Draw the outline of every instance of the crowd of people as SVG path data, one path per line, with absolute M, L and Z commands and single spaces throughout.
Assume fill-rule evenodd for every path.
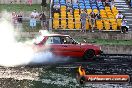
M 81 16 L 82 29 L 81 32 L 86 32 L 86 19 L 88 18 L 90 20 L 91 24 L 91 31 L 94 32 L 94 29 L 96 20 L 101 20 L 101 17 L 99 13 L 95 14 L 94 12 L 91 12 L 89 16 L 84 9 L 83 11 L 82 9 L 82 12 L 80 16 Z M 122 15 L 120 11 L 119 12 L 116 16 L 116 19 L 121 19 L 122 21 L 121 26 L 120 30 L 121 28 L 121 33 L 128 33 L 128 28 L 129 28 L 127 24 L 127 20 L 126 20 L 125 16 Z
M 89 15 L 87 14 L 85 9 L 82 9 L 80 16 L 81 20 L 82 27 L 81 30 L 82 28 L 81 32 L 86 32 L 86 23 L 87 19 L 89 19 L 91 26 L 91 30 L 89 31 L 94 32 L 95 24 L 96 20 L 101 20 L 101 17 L 99 12 L 96 14 L 92 11 Z M 40 13 L 37 12 L 35 8 L 34 11 L 30 14 L 29 19 L 30 17 L 29 24 L 29 25 L 31 28 L 32 29 L 36 28 L 38 20 L 41 24 L 42 29 L 47 29 L 46 26 L 46 24 L 47 22 L 45 13 L 43 11 Z M 17 25 L 18 27 L 18 24 L 20 28 L 22 25 L 23 19 L 24 17 L 22 12 L 21 12 L 17 14 L 14 11 L 12 14 L 12 19 L 13 19 L 12 21 L 15 27 Z M 123 32 L 127 33 L 128 31 L 127 20 L 126 22 L 125 16 L 122 15 L 120 11 L 116 16 L 116 19 L 122 19 L 121 28 L 120 26 L 121 32 L 121 33 L 125 33 Z M 102 3 L 106 6 L 110 6 L 112 8 L 114 5 L 114 0 L 90 0 L 94 3 L 95 1 L 100 2 L 104 2 Z M 70 3 L 76 3 L 79 1 L 77 0 L 66 0 L 66 1 L 68 8 L 67 7 L 68 13 L 69 11 L 72 15 L 73 13 L 72 4 Z M 60 8 L 60 5 L 56 4 L 53 8 L 54 8 L 54 13 L 57 12 L 59 13 L 60 11 L 59 12 Z
M 100 20 L 101 18 L 100 13 L 95 14 L 94 12 L 91 12 L 89 16 L 84 9 L 83 11 L 82 9 L 82 13 L 80 14 L 81 18 L 82 30 L 80 31 L 85 32 L 86 30 L 86 19 L 88 18 L 91 23 L 91 31 L 94 32 L 94 29 L 96 20 Z M 128 32 L 128 28 L 129 28 L 127 25 L 127 20 L 126 22 L 125 16 L 122 15 L 120 11 L 116 16 L 116 19 L 122 19 L 121 27 L 120 30 L 121 28 L 121 33 L 127 33 Z M 97 2 L 98 3 L 103 2 L 103 5 L 106 6 L 112 7 L 111 8 L 115 6 L 114 0 L 92 0 L 90 1 L 94 3 Z M 67 5 L 69 9 L 68 11 L 72 14 L 72 10 L 73 10 L 71 6 L 71 3 L 76 3 L 79 1 L 77 0 L 66 0 Z M 54 11 L 59 12 L 59 9 L 58 9 L 60 5 L 58 5 L 58 8 L 55 8 L 57 9 Z
M 90 20 L 91 24 L 91 32 L 94 32 L 94 29 L 96 20 L 100 20 L 101 18 L 100 14 L 98 13 L 96 14 L 92 11 L 89 16 L 84 9 L 83 11 L 82 9 L 82 12 L 80 16 L 81 16 L 80 19 L 81 17 L 82 29 L 81 31 L 84 32 L 86 32 L 86 19 L 88 18 Z
M 36 28 L 37 24 L 37 22 L 40 22 L 41 24 L 42 29 L 47 29 L 46 26 L 46 16 L 43 10 L 41 13 L 38 13 L 35 8 L 33 12 L 31 12 L 31 13 L 29 17 L 28 16 L 29 20 L 29 25 L 31 29 L 32 29 Z M 21 11 L 20 13 L 13 12 L 12 15 L 12 22 L 14 25 L 14 27 L 18 29 L 22 27 L 23 19 L 24 19 L 24 15 Z

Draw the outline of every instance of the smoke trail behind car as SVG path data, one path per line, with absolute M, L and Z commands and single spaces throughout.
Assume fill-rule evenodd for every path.
M 30 45 L 27 44 L 27 42 L 30 43 L 28 42 L 33 43 L 29 41 L 25 41 L 25 43 L 19 42 L 18 43 L 15 39 L 15 34 L 16 32 L 14 31 L 19 29 L 15 29 L 12 23 L 11 22 L 11 14 L 6 12 L 5 10 L 3 13 L 2 11 L 2 17 L 0 19 L 0 66 L 11 66 L 26 65 L 30 63 L 35 63 L 50 62 L 50 61 L 54 62 L 58 61 L 53 57 L 55 57 L 51 52 L 47 52 L 35 53 L 33 49 Z M 45 33 L 48 33 L 46 30 Z

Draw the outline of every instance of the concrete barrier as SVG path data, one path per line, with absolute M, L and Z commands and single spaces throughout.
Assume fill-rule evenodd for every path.
M 102 51 L 107 54 L 132 54 L 132 45 L 127 46 L 123 45 L 101 45 Z

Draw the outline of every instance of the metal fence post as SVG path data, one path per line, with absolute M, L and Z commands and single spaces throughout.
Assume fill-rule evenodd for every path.
M 49 29 L 47 30 L 52 31 L 52 8 L 53 0 L 51 0 L 50 3 L 50 11 L 49 24 Z

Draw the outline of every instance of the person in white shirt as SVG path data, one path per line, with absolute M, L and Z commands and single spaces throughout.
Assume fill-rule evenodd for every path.
M 33 30 L 34 26 L 35 28 L 37 24 L 37 19 L 39 16 L 39 14 L 36 10 L 35 8 L 34 11 L 31 13 L 30 18 L 30 26 Z
M 34 10 L 31 14 L 31 16 L 33 16 L 35 18 L 39 17 L 39 14 L 36 10 L 35 8 Z
M 122 19 L 123 17 L 123 16 L 120 11 L 116 16 L 116 19 Z
M 128 28 L 130 27 L 127 26 L 127 22 L 125 18 L 125 17 L 124 15 L 122 20 L 121 27 L 121 33 L 128 33 Z

